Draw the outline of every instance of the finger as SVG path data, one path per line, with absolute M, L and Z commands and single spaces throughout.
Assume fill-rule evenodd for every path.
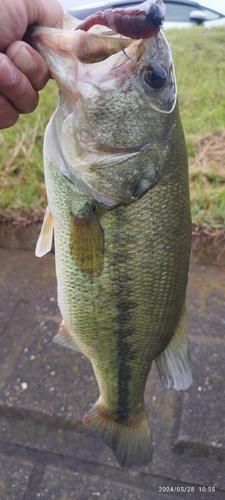
M 0 93 L 3 94 L 20 113 L 28 113 L 33 111 L 37 106 L 39 97 L 38 92 L 34 89 L 26 76 L 20 71 L 13 64 L 8 57 L 4 54 L 0 54 Z
M 53 0 L 48 0 L 48 2 L 45 0 L 39 0 L 39 2 L 34 2 L 29 0 L 25 0 L 27 1 L 28 16 L 28 24 L 35 24 L 58 28 L 62 28 L 63 24 L 63 9 L 59 1 Z
M 2 129 L 10 127 L 14 125 L 18 119 L 19 118 L 19 114 L 18 110 L 15 109 L 5 96 L 4 96 L 0 94 L 0 129 Z
M 49 78 L 49 72 L 48 67 L 45 61 L 39 53 L 26 43 L 21 41 L 16 41 L 9 46 L 6 52 L 6 54 L 13 63 L 18 69 L 24 73 L 29 80 L 32 86 L 37 90 L 43 89 L 47 82 Z

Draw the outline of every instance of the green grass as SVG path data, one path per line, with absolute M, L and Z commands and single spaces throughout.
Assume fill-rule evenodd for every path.
M 194 221 L 199 225 L 206 224 L 210 226 L 213 224 L 214 229 L 222 229 L 225 216 L 225 184 L 221 182 L 214 181 L 209 180 L 208 175 L 203 181 L 201 171 L 198 171 L 196 175 L 193 183 L 191 195 L 192 209 L 192 216 Z
M 173 54 L 178 86 L 180 111 L 187 141 L 190 169 L 191 200 L 193 221 L 200 226 L 205 225 L 212 231 L 225 230 L 225 94 L 225 28 L 206 29 L 201 27 L 197 27 L 189 30 L 173 30 L 165 32 L 173 50 Z M 44 208 L 46 204 L 43 170 L 42 155 L 43 134 L 47 123 L 56 106 L 57 98 L 57 91 L 56 86 L 52 80 L 40 94 L 40 103 L 37 110 L 31 115 L 22 116 L 14 127 L 0 132 L 0 157 L 1 173 L 0 196 L 0 215 L 20 213 L 24 211 L 32 213 Z
M 57 100 L 57 89 L 54 81 L 50 81 L 47 86 L 40 94 L 39 106 L 32 114 L 20 116 L 18 122 L 11 128 L 0 131 L 0 164 L 1 172 L 0 195 L 0 215 L 8 214 L 18 212 L 39 210 L 45 208 L 46 202 L 42 155 L 43 145 L 43 137 L 46 126 L 56 106 Z
M 173 50 L 173 55 L 178 85 L 179 100 L 181 116 L 184 128 L 186 133 L 199 133 L 203 134 L 218 128 L 225 128 L 225 94 L 224 89 L 225 67 L 225 27 L 210 29 L 199 27 L 188 30 L 168 30 L 166 34 Z

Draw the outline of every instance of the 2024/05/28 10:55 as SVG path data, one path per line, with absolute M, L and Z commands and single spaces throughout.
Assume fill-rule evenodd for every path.
M 161 486 L 163 487 L 159 487 L 159 492 L 177 492 L 188 493 L 196 491 L 194 486 Z M 207 486 L 209 487 L 203 486 L 198 486 L 198 491 L 203 492 L 215 492 L 215 487 Z

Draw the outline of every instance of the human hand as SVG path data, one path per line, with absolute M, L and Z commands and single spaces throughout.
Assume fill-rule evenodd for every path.
M 52 27 L 62 27 L 63 19 L 63 9 L 57 0 L 0 0 L 1 16 L 0 49 L 0 129 L 9 127 L 14 125 L 18 118 L 20 113 L 30 113 L 37 107 L 38 101 L 38 91 L 44 87 L 49 78 L 49 74 L 47 65 L 43 58 L 29 45 L 21 40 L 26 32 L 28 26 L 32 24 L 44 25 Z

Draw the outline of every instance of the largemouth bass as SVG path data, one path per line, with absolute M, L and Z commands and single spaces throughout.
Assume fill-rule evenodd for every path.
M 74 30 L 80 22 L 66 17 L 64 30 L 37 27 L 33 34 L 33 44 L 44 57 L 59 88 L 58 106 L 46 129 L 44 144 L 44 163 L 48 205 L 36 251 L 36 256 L 42 256 L 51 249 L 54 226 L 55 255 L 58 290 L 58 301 L 63 320 L 54 341 L 70 348 L 80 350 L 91 361 L 100 391 L 99 399 L 83 420 L 83 426 L 93 435 L 99 438 L 112 449 L 120 465 L 128 467 L 146 465 L 152 457 L 151 433 L 145 408 L 144 394 L 147 377 L 154 359 L 163 385 L 179 390 L 188 388 L 192 380 L 188 346 L 185 301 L 190 251 L 191 227 L 186 146 L 178 109 L 176 83 L 170 47 L 162 31 L 148 39 L 135 41 L 95 26 L 89 31 Z

